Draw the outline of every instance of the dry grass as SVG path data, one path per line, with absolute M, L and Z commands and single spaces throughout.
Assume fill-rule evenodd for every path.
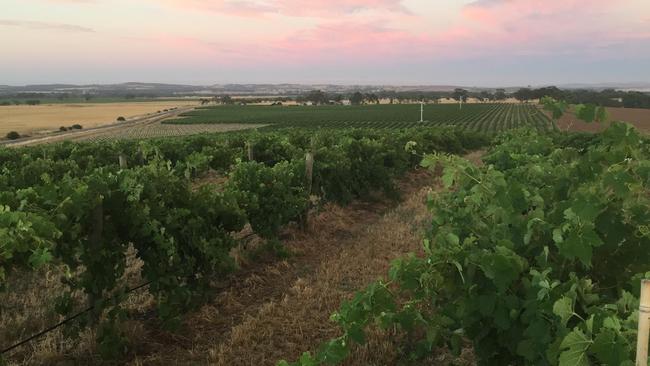
M 36 272 L 15 272 L 8 278 L 7 287 L 10 291 L 0 292 L 0 346 L 4 348 L 41 331 L 65 319 L 54 311 L 53 302 L 69 288 L 60 280 L 65 272 L 63 267 L 50 266 Z M 10 365 L 74 364 L 99 362 L 96 351 L 95 332 L 91 329 L 82 330 L 78 336 L 69 336 L 68 332 L 75 330 L 71 327 L 65 326 L 50 332 L 30 343 L 13 351 L 8 359 Z M 132 293 L 122 305 L 124 309 L 131 313 L 144 313 L 153 307 L 153 297 L 146 291 L 137 291 Z M 136 251 L 131 247 L 127 253 L 127 267 L 121 281 L 131 287 L 141 283 L 140 270 L 143 263 L 136 258 Z M 82 310 L 86 306 L 86 297 L 81 293 L 75 292 L 72 297 L 77 305 L 72 313 Z M 132 338 L 137 339 L 140 325 L 136 323 L 126 323 L 125 330 Z
M 301 272 L 280 298 L 265 302 L 254 314 L 250 314 L 240 323 L 233 327 L 229 335 L 209 349 L 209 363 L 219 365 L 274 365 L 280 358 L 297 359 L 302 352 L 314 350 L 323 341 L 339 335 L 338 327 L 329 320 L 330 314 L 339 308 L 341 302 L 351 298 L 357 290 L 376 280 L 385 276 L 392 260 L 410 253 L 420 253 L 422 232 L 430 218 L 424 203 L 429 187 L 421 187 L 423 176 L 409 176 L 412 180 L 405 191 L 410 193 L 406 201 L 382 216 L 373 218 L 362 227 L 350 226 L 346 214 L 333 216 L 334 211 L 318 218 L 316 228 L 324 224 L 330 231 L 320 232 L 317 238 L 312 238 L 308 244 L 325 253 L 318 264 Z M 395 345 L 401 336 L 393 332 L 384 332 L 373 329 L 368 336 L 368 345 L 354 352 L 344 365 L 394 365 L 400 362 L 400 349 Z M 433 359 L 427 364 L 438 364 L 443 359 Z M 420 186 L 414 193 L 408 191 Z
M 167 101 L 165 102 L 134 102 L 112 103 L 55 104 L 32 106 L 23 105 L 13 106 L 0 106 L 0 136 L 4 136 L 8 132 L 13 131 L 30 134 L 45 130 L 49 131 L 56 130 L 61 126 L 69 126 L 73 124 L 80 124 L 85 128 L 94 127 L 114 123 L 119 116 L 123 116 L 127 118 L 140 116 L 150 113 L 154 113 L 160 110 L 176 107 L 199 105 L 197 101 Z

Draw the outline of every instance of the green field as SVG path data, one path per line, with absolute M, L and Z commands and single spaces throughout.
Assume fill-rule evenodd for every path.
M 181 115 L 181 117 L 163 122 L 169 124 L 251 123 L 256 124 L 270 124 L 274 127 L 325 127 L 334 128 L 351 127 L 402 128 L 420 126 L 454 125 L 471 130 L 493 132 L 519 127 L 530 126 L 542 131 L 549 127 L 549 119 L 533 105 L 515 104 L 466 104 L 460 109 L 458 105 L 450 104 L 424 105 L 424 123 L 420 123 L 420 104 L 407 105 L 321 106 L 223 106 L 199 108 L 195 110 Z

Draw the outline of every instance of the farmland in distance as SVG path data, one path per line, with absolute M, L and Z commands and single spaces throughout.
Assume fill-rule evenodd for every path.
M 115 123 L 117 118 L 121 116 L 127 119 L 140 117 L 168 109 L 192 105 L 196 105 L 197 101 L 163 101 L 159 102 L 133 102 L 111 103 L 93 103 L 63 104 L 23 105 L 0 106 L 0 136 L 12 131 L 16 131 L 22 134 L 35 134 L 42 131 L 56 130 L 61 126 L 69 126 L 73 124 L 81 124 L 85 129 Z
M 249 124 L 270 124 L 270 128 L 296 127 L 311 128 L 357 128 L 361 127 L 380 128 L 402 128 L 422 126 L 455 126 L 475 131 L 494 132 L 515 128 L 528 126 L 540 130 L 546 130 L 550 126 L 548 117 L 534 105 L 524 104 L 466 104 L 462 106 L 446 104 L 432 104 L 424 106 L 424 122 L 420 122 L 420 104 L 404 105 L 320 106 L 222 106 L 199 108 L 182 114 L 177 118 L 166 120 L 163 124 L 183 124 L 181 125 L 234 123 Z

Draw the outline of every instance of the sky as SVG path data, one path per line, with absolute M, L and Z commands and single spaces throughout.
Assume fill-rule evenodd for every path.
M 650 82 L 650 0 L 266 0 L 0 0 L 0 85 L 19 85 L 45 83 L 116 83 L 134 81 L 207 85 L 229 83 L 293 83 L 498 86 L 512 86 L 614 82 Z

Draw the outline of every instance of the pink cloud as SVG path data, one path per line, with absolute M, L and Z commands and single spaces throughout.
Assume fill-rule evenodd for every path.
M 408 13 L 407 9 L 401 5 L 401 0 L 312 0 L 308 2 L 301 0 L 198 0 L 155 0 L 170 5 L 182 8 L 190 8 L 213 11 L 231 15 L 246 16 L 261 16 L 274 14 L 303 17 L 331 17 L 369 10 L 378 10 L 403 13 Z
M 213 61 L 220 64 L 299 64 L 303 63 L 344 61 L 357 62 L 371 62 L 380 57 L 386 58 L 405 57 L 418 53 L 429 45 L 427 36 L 417 36 L 405 31 L 384 27 L 381 22 L 365 23 L 333 22 L 319 25 L 311 29 L 298 32 L 288 37 L 277 38 L 273 36 L 247 43 L 215 42 L 188 37 L 179 37 L 167 35 L 156 38 L 155 42 L 170 50 L 182 50 L 183 57 Z
M 619 44 L 634 40 L 650 41 L 647 30 L 640 26 L 641 22 L 634 22 L 627 19 L 622 23 L 621 20 L 612 19 L 611 12 L 622 4 L 605 0 L 574 0 L 552 1 L 524 0 L 480 0 L 469 4 L 461 9 L 461 21 L 439 34 L 434 42 L 453 53 L 469 55 L 467 56 L 505 53 L 515 55 L 574 54 L 591 55 L 599 53 L 612 44 Z M 629 29 L 621 29 L 623 23 Z
M 381 21 L 369 23 L 363 23 L 339 22 L 322 24 L 311 30 L 286 38 L 269 42 L 271 49 L 277 51 L 279 55 L 288 55 L 293 61 L 322 60 L 349 60 L 370 61 L 380 57 L 405 57 L 417 51 L 419 45 L 427 44 L 427 37 L 414 35 L 402 30 L 384 27 Z
M 0 19 L 0 26 L 8 26 L 39 30 L 52 31 L 78 32 L 89 33 L 96 32 L 91 28 L 90 28 L 72 24 L 60 23 L 47 22 L 35 21 L 17 20 L 7 19 Z
M 182 4 L 232 14 L 262 16 L 270 14 L 305 16 L 302 12 L 317 14 L 321 19 L 312 27 L 296 31 L 288 36 L 270 32 L 266 35 L 247 38 L 245 34 L 217 41 L 172 34 L 160 34 L 150 41 L 146 52 L 142 50 L 142 59 L 154 53 L 161 59 L 178 64 L 194 64 L 245 67 L 278 66 L 331 65 L 335 64 L 354 65 L 396 64 L 415 61 L 419 62 L 487 58 L 509 60 L 522 56 L 592 58 L 650 56 L 650 33 L 644 22 L 645 14 L 627 22 L 605 16 L 613 7 L 621 5 L 602 0 L 565 0 L 561 3 L 533 0 L 479 1 L 462 8 L 460 20 L 443 31 L 409 31 L 399 25 L 407 21 L 422 21 L 416 15 L 401 12 L 399 0 L 314 1 L 309 10 L 304 10 L 296 0 L 283 0 L 274 2 L 186 1 Z M 371 4 L 382 4 L 386 7 L 394 6 L 394 12 L 365 14 L 359 17 L 355 16 L 356 12 L 370 9 Z M 335 11 L 345 15 L 335 17 Z

